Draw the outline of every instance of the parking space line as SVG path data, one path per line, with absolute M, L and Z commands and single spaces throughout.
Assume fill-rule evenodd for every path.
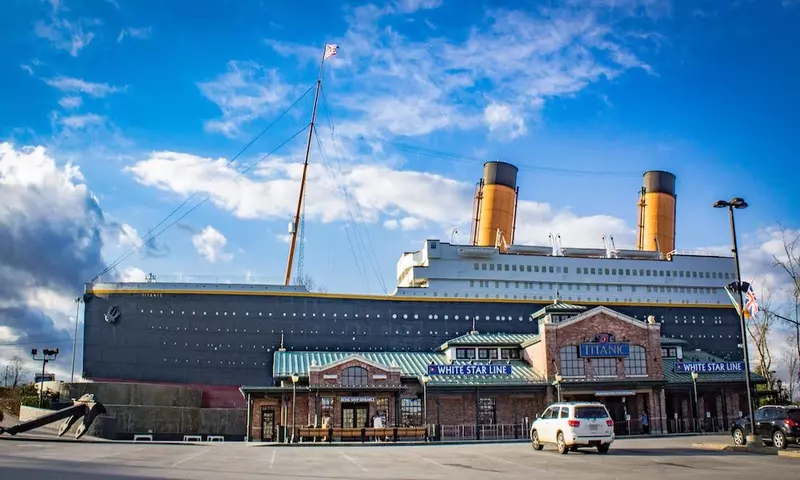
M 193 459 L 210 450 L 209 448 L 205 448 L 194 454 L 173 463 L 172 462 L 172 466 L 176 466 Z
M 273 449 L 271 458 L 269 466 L 270 469 L 272 469 L 274 465 L 276 458 L 276 454 L 277 450 Z
M 448 468 L 447 466 L 433 460 L 426 457 L 422 457 L 423 459 L 424 460 L 428 462 L 443 468 Z
M 342 451 L 341 454 L 342 455 L 348 460 L 360 469 L 365 472 L 369 471 L 364 467 L 362 466 L 358 463 L 352 458 Z
M 543 469 L 529 465 L 522 464 L 518 463 L 492 456 L 484 455 L 484 457 L 495 460 L 501 462 L 513 465 L 520 467 L 532 469 L 544 473 L 548 471 Z

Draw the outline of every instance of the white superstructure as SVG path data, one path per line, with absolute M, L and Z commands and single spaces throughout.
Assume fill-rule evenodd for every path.
M 730 303 L 723 287 L 734 280 L 735 268 L 732 256 L 701 252 L 675 251 L 663 256 L 658 252 L 635 250 L 620 250 L 610 246 L 604 249 L 537 246 L 507 246 L 505 254 L 499 248 L 452 244 L 429 238 L 420 251 L 404 253 L 397 264 L 397 296 L 459 298 L 553 300 L 599 302 L 721 305 Z

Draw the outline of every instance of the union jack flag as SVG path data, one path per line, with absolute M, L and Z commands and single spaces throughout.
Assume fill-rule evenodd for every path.
M 324 59 L 323 57 L 324 60 L 336 55 L 338 51 L 339 47 L 338 45 L 334 44 L 327 44 L 325 48 Z
M 758 304 L 753 290 L 752 285 L 748 285 L 748 289 L 746 293 L 745 310 L 744 315 L 749 318 L 754 317 L 758 312 Z

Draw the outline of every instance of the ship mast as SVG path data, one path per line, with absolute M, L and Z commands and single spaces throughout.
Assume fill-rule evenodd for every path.
M 339 47 L 333 44 L 326 44 L 323 54 L 319 70 L 314 99 L 310 125 L 306 148 L 296 212 L 293 221 L 289 254 L 287 264 L 285 278 L 285 286 L 290 285 L 299 222 L 303 203 L 311 144 L 314 132 L 315 122 L 321 85 L 323 71 L 325 60 L 330 57 L 336 55 Z

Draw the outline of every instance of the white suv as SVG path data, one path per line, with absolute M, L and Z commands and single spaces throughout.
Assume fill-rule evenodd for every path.
M 604 405 L 597 402 L 561 402 L 549 406 L 541 416 L 535 420 L 531 426 L 530 435 L 533 448 L 539 451 L 543 449 L 544 444 L 556 444 L 559 452 L 564 455 L 570 450 L 576 451 L 578 447 L 596 447 L 599 453 L 603 454 L 607 453 L 611 444 L 614 440 L 614 423 Z

